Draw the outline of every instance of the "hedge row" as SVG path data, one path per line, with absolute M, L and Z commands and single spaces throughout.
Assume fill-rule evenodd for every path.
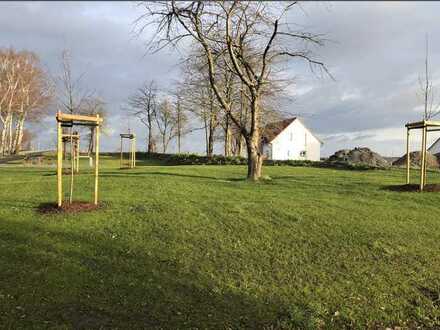
M 226 157 L 221 155 L 215 155 L 209 158 L 210 157 L 189 153 L 172 154 L 152 153 L 141 153 L 143 154 L 138 153 L 139 158 L 160 160 L 161 161 L 168 165 L 247 165 L 247 158 L 235 156 Z M 361 164 L 341 162 L 318 161 L 302 160 L 265 160 L 263 165 L 272 166 L 294 166 L 309 167 L 332 168 L 336 168 L 354 170 L 367 170 L 374 169 L 376 168 L 365 164 Z
M 163 162 L 168 165 L 243 165 L 247 164 L 247 159 L 243 157 L 227 157 L 220 155 L 215 155 L 211 157 L 196 155 L 198 154 L 187 153 L 173 154 L 151 153 L 143 153 L 139 158 L 159 160 Z

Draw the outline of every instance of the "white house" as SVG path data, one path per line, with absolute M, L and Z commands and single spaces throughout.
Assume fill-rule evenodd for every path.
M 262 146 L 265 157 L 272 160 L 305 160 L 320 161 L 320 148 L 323 143 L 308 129 L 304 125 L 298 118 L 292 118 L 268 124 L 264 129 L 263 134 L 263 144 Z

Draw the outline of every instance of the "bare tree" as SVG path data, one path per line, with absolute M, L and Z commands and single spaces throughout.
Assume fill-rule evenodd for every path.
M 200 47 L 192 52 L 186 61 L 183 70 L 184 77 L 182 85 L 180 88 L 183 106 L 187 112 L 191 113 L 201 122 L 205 137 L 205 146 L 206 154 L 208 158 L 213 156 L 214 147 L 217 131 L 220 125 L 221 115 L 220 116 L 221 109 L 210 85 L 206 62 L 204 59 L 202 51 Z
M 133 114 L 146 126 L 148 134 L 147 141 L 147 153 L 155 152 L 155 145 L 153 127 L 155 120 L 157 108 L 157 87 L 156 83 L 152 80 L 152 81 L 144 83 L 133 95 L 129 97 L 128 103 L 132 109 L 134 109 Z
M 145 3 L 145 13 L 136 21 L 143 24 L 141 29 L 153 24 L 157 29 L 150 43 L 150 50 L 157 51 L 169 46 L 175 46 L 187 36 L 203 48 L 205 58 L 208 64 L 209 81 L 216 97 L 223 110 L 238 128 L 246 143 L 248 162 L 248 180 L 258 180 L 261 176 L 263 154 L 261 149 L 262 111 L 261 103 L 265 88 L 275 77 L 282 62 L 291 59 L 300 59 L 306 61 L 312 70 L 316 68 L 322 72 L 328 73 L 324 64 L 314 58 L 308 46 L 322 46 L 323 42 L 319 35 L 292 30 L 291 25 L 285 20 L 286 14 L 296 6 L 296 2 L 285 3 L 243 2 L 238 1 L 222 2 L 204 2 L 200 1 L 186 2 L 169 1 L 157 4 Z M 233 112 L 225 94 L 219 85 L 217 58 L 222 55 L 225 65 L 243 84 L 245 95 L 249 101 L 250 126 L 243 126 Z
M 161 102 L 158 107 L 155 118 L 158 130 L 161 137 L 162 147 L 162 152 L 166 153 L 168 146 L 170 142 L 176 135 L 176 118 L 172 103 L 167 98 Z
M 91 90 L 84 86 L 83 80 L 86 75 L 85 71 L 79 74 L 75 74 L 72 68 L 72 57 L 69 50 L 63 50 L 61 54 L 61 74 L 54 79 L 57 87 L 58 105 L 58 109 L 68 113 L 76 114 L 80 113 L 90 115 L 95 115 L 99 113 L 100 115 L 104 116 L 105 112 L 103 99 L 96 95 L 95 90 Z M 88 140 L 88 154 L 90 155 L 94 149 L 94 136 L 95 128 L 93 127 L 86 128 Z M 64 128 L 62 132 L 69 131 L 72 135 L 72 128 Z M 66 142 L 63 148 L 65 158 L 67 149 Z
M 78 113 L 87 99 L 93 97 L 94 92 L 83 88 L 81 84 L 87 72 L 83 72 L 77 76 L 73 75 L 71 62 L 72 58 L 70 51 L 67 50 L 63 50 L 61 56 L 61 74 L 56 78 L 56 82 L 58 91 L 58 100 L 60 108 L 69 113 Z
M 436 99 L 435 90 L 432 82 L 430 69 L 429 68 L 429 44 L 428 35 L 426 35 L 425 46 L 425 68 L 424 77 L 420 76 L 419 79 L 419 89 L 418 96 L 423 100 L 424 108 L 424 114 L 423 116 L 424 120 L 429 120 L 436 116 L 440 113 L 440 102 Z
M 216 133 L 220 123 L 220 109 L 214 94 L 207 81 L 200 80 L 189 82 L 188 88 L 188 92 L 186 100 L 186 107 L 202 122 L 205 138 L 205 144 L 206 154 L 208 158 L 213 156 L 214 146 Z
M 182 137 L 191 131 L 187 128 L 188 122 L 188 118 L 183 106 L 182 105 L 182 97 L 178 90 L 177 92 L 176 90 L 176 97 L 174 111 L 175 109 L 176 133 L 175 133 L 177 140 L 177 149 L 179 154 L 181 151 L 181 141 Z
M 25 51 L 17 52 L 11 48 L 6 50 L 0 50 L 0 122 L 2 125 L 0 139 L 0 150 L 1 154 L 19 153 L 22 144 L 26 121 L 39 121 L 42 117 L 52 97 L 52 88 L 47 74 L 43 68 L 38 58 L 34 53 Z
M 47 107 L 52 100 L 53 94 L 53 86 L 47 74 L 43 69 L 37 56 L 32 53 L 24 53 L 24 62 L 21 67 L 22 73 L 22 77 L 19 90 L 19 95 L 17 114 L 15 129 L 15 137 L 13 142 L 12 151 L 14 153 L 18 153 L 21 148 L 23 138 L 25 122 L 27 120 L 31 122 L 38 122 L 46 113 Z
M 81 108 L 78 109 L 78 113 L 91 116 L 95 116 L 99 114 L 101 118 L 106 118 L 107 112 L 105 106 L 105 102 L 98 96 L 90 96 L 83 99 L 81 103 Z M 95 146 L 95 138 L 96 126 L 90 126 L 86 128 L 87 132 L 88 147 L 87 150 L 89 156 L 94 152 Z M 101 125 L 101 130 L 103 134 L 108 134 L 106 125 L 104 120 L 102 127 Z
M 12 49 L 2 50 L 0 54 L 0 89 L 1 93 L 0 106 L 0 119 L 2 126 L 0 141 L 0 150 L 2 154 L 9 153 L 11 148 L 13 129 L 13 120 L 16 109 L 16 96 L 18 93 L 20 77 L 19 71 L 20 63 L 19 55 Z

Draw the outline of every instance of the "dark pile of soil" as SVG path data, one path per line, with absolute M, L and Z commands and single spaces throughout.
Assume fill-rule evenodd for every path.
M 403 185 L 394 185 L 385 187 L 386 191 L 387 190 L 399 192 L 419 192 L 420 186 L 419 184 L 405 184 Z M 440 184 L 426 184 L 423 191 L 426 192 L 440 192 Z
M 40 204 L 38 208 L 38 212 L 42 214 L 47 214 L 68 213 L 73 213 L 93 211 L 102 207 L 100 204 L 96 205 L 92 203 L 88 202 L 72 202 L 70 205 L 68 202 L 64 202 L 60 208 L 56 203 L 46 203 Z
M 340 150 L 328 158 L 328 162 L 344 162 L 350 164 L 361 164 L 366 165 L 372 167 L 382 168 L 386 168 L 390 166 L 390 163 L 377 153 L 365 147 L 357 147 L 351 150 L 347 149 Z
M 414 152 L 410 152 L 410 166 L 413 167 L 420 167 L 421 159 L 421 154 L 418 150 Z M 427 161 L 427 167 L 430 168 L 439 168 L 439 163 L 437 155 L 434 155 L 428 152 L 426 153 Z M 406 166 L 406 159 L 407 155 L 406 154 L 402 156 L 402 157 L 395 161 L 393 163 L 394 166 Z

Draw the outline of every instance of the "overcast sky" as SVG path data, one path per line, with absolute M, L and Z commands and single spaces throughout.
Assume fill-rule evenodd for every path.
M 290 16 L 293 23 L 305 25 L 309 31 L 325 34 L 330 41 L 318 51 L 319 57 L 326 63 L 336 80 L 324 79 L 312 75 L 302 63 L 294 63 L 286 74 L 296 77 L 296 84 L 287 92 L 295 97 L 295 102 L 284 106 L 282 110 L 295 114 L 300 114 L 307 126 L 324 141 L 322 155 L 328 155 L 339 149 L 360 146 L 367 146 L 380 153 L 389 156 L 401 155 L 404 151 L 405 123 L 420 119 L 422 114 L 421 103 L 416 94 L 418 89 L 418 77 L 423 70 L 425 51 L 425 33 L 429 34 L 432 77 L 440 98 L 440 25 L 438 21 L 440 3 L 406 2 L 348 2 L 318 3 L 309 2 L 301 4 L 303 9 Z M 140 136 L 139 140 L 145 137 L 142 127 L 119 110 L 127 98 L 143 81 L 154 79 L 166 88 L 179 76 L 178 63 L 180 54 L 173 52 L 163 52 L 153 55 L 146 55 L 144 43 L 151 31 L 146 31 L 142 38 L 133 35 L 133 22 L 141 12 L 133 2 L 25 2 L 9 3 L 1 2 L 0 7 L 0 47 L 11 47 L 33 51 L 38 54 L 53 76 L 59 75 L 61 51 L 68 48 L 73 56 L 72 66 L 75 74 L 87 73 L 83 81 L 85 88 L 94 89 L 106 101 L 110 114 L 108 121 L 110 128 L 109 136 L 103 140 L 103 150 L 117 149 L 119 132 L 127 130 L 128 124 Z M 203 140 L 196 134 L 186 138 L 182 151 L 203 152 Z M 54 120 L 52 116 L 41 124 L 50 137 L 54 137 Z M 145 146 L 140 144 L 139 149 L 144 150 Z

